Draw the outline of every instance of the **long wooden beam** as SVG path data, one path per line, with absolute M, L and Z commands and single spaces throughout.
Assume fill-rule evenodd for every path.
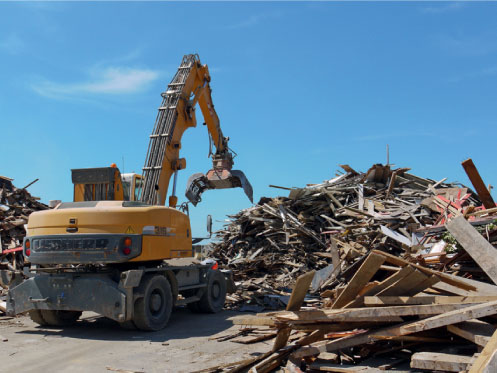
M 497 301 L 497 296 L 409 296 L 366 296 L 363 303 L 367 306 L 379 306 L 412 305 L 435 304 L 479 303 L 483 303 L 493 301 Z
M 446 224 L 448 230 L 462 246 L 465 250 L 485 272 L 492 280 L 497 285 L 497 249 L 492 246 L 462 215 L 453 219 Z
M 455 276 L 451 276 L 441 272 L 430 269 L 414 263 L 410 263 L 405 260 L 395 256 L 379 250 L 372 250 L 372 253 L 378 254 L 384 256 L 386 262 L 403 267 L 407 265 L 410 265 L 426 274 L 439 276 L 440 280 L 451 285 L 467 290 L 471 290 L 472 291 L 476 290 L 476 287 L 459 279 Z
M 462 162 L 462 165 L 466 173 L 482 202 L 486 209 L 495 208 L 496 205 L 491 195 L 482 179 L 471 158 L 470 158 Z
M 341 338 L 330 342 L 326 341 L 321 342 L 299 349 L 292 354 L 296 357 L 303 357 L 316 355 L 322 352 L 333 352 L 341 349 L 360 345 L 374 341 L 376 339 L 383 339 L 386 337 L 392 337 L 408 335 L 422 331 L 441 327 L 477 318 L 493 315 L 497 313 L 497 301 L 474 305 L 461 309 L 444 313 L 439 315 L 405 324 L 393 326 L 371 331 L 350 337 Z M 495 338 L 497 344 L 497 335 Z

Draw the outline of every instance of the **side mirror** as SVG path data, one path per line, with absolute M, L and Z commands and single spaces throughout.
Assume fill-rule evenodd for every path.
M 211 215 L 207 215 L 207 231 L 209 234 L 209 239 L 212 235 L 212 217 Z

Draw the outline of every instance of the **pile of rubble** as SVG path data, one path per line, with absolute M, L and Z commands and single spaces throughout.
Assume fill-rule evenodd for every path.
M 285 372 L 312 372 L 316 371 L 353 372 L 410 371 L 414 370 L 488 372 L 497 371 L 497 232 L 497 207 L 470 158 L 463 166 L 476 192 L 464 186 L 425 179 L 407 173 L 407 169 L 391 170 L 389 166 L 375 165 L 364 174 L 342 165 L 346 173 L 322 184 L 291 190 L 289 198 L 263 199 L 258 206 L 240 212 L 219 236 L 224 240 L 217 245 L 215 252 L 222 261 L 232 267 L 241 286 L 232 301 L 240 303 L 246 301 L 266 309 L 264 292 L 285 293 L 286 310 L 236 318 L 233 323 L 244 326 L 242 342 L 274 339 L 273 348 L 261 355 L 204 371 L 269 372 L 283 366 Z M 320 294 L 313 299 L 309 297 L 309 291 Z M 294 283 L 292 294 L 286 289 Z
M 40 202 L 38 197 L 33 197 L 26 189 L 35 182 L 29 184 L 23 188 L 16 188 L 12 183 L 12 179 L 0 176 L 0 269 L 4 268 L 17 268 L 22 266 L 22 245 L 23 239 L 26 233 L 24 227 L 28 220 L 28 216 L 35 211 L 48 209 L 48 206 Z
M 322 371 L 345 372 L 378 372 L 389 370 L 406 372 L 421 369 L 448 372 L 494 372 L 497 368 L 497 328 L 494 320 L 497 315 L 497 286 L 444 273 L 415 264 L 378 250 L 373 250 L 366 258 L 358 269 L 326 307 L 301 307 L 306 293 L 314 275 L 314 271 L 302 275 L 297 281 L 285 311 L 267 313 L 256 316 L 240 316 L 234 319 L 235 324 L 260 328 L 265 325 L 264 335 L 274 338 L 272 349 L 256 357 L 235 363 L 226 368 L 228 372 L 245 371 L 268 372 L 285 365 L 287 372 L 307 372 Z M 477 244 L 464 245 L 475 259 L 495 250 L 462 216 L 449 221 L 448 226 L 451 231 L 468 233 Z M 497 259 L 491 262 L 497 266 Z M 251 328 L 254 335 L 257 329 Z M 218 366 L 212 370 L 220 371 Z
M 342 174 L 321 184 L 291 189 L 288 197 L 262 198 L 257 205 L 230 217 L 232 221 L 216 235 L 220 241 L 214 244 L 212 255 L 228 268 L 233 269 L 239 290 L 228 298 L 230 306 L 235 307 L 244 304 L 242 309 L 258 311 L 275 308 L 288 301 L 289 288 L 298 276 L 310 270 L 319 270 L 311 288 L 313 292 L 334 288 L 345 278 L 356 270 L 369 252 L 376 249 L 398 256 L 407 256 L 421 264 L 448 271 L 466 271 L 474 278 L 488 281 L 488 277 L 466 254 L 447 232 L 444 225 L 448 218 L 457 215 L 463 215 L 471 219 L 471 224 L 484 226 L 490 239 L 496 232 L 490 224 L 494 219 L 483 206 L 479 195 L 462 185 L 422 178 L 409 173 L 407 168 L 392 169 L 387 165 L 374 165 L 366 173 L 358 172 L 344 164 Z

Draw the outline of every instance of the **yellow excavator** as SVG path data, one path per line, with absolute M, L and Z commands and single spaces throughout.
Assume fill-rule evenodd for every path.
M 143 174 L 121 174 L 116 166 L 97 168 L 72 170 L 72 181 L 74 185 L 74 202 L 59 203 L 54 209 L 30 214 L 23 246 L 24 254 L 31 264 L 29 271 L 25 270 L 26 279 L 18 273 L 11 275 L 6 311 L 12 315 L 27 311 L 37 324 L 63 326 L 75 322 L 83 311 L 92 311 L 115 320 L 127 328 L 131 327 L 143 330 L 160 330 L 166 326 L 173 306 L 186 305 L 194 312 L 218 312 L 223 308 L 226 292 L 234 289 L 230 271 L 221 271 L 213 260 L 201 262 L 194 259 L 193 244 L 201 240 L 192 238 L 187 204 L 178 205 L 176 191 L 177 173 L 186 167 L 186 160 L 179 157 L 182 135 L 187 128 L 196 126 L 195 107 L 198 103 L 211 139 L 216 149 L 212 155 L 213 167 L 207 174 L 194 174 L 188 179 L 186 197 L 196 206 L 205 190 L 242 187 L 252 202 L 252 188 L 242 171 L 232 170 L 234 156 L 228 145 L 229 138 L 223 136 L 219 120 L 212 101 L 208 66 L 201 64 L 197 55 L 185 55 L 173 79 L 162 96 L 162 100 L 150 139 Z M 167 207 L 164 206 L 171 178 L 173 183 Z M 212 221 L 208 216 L 208 229 L 211 234 Z

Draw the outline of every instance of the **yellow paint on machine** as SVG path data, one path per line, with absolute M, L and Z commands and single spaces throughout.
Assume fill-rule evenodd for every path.
M 123 201 L 100 201 L 93 207 L 67 208 L 41 211 L 31 214 L 28 225 L 28 236 L 41 235 L 55 235 L 60 234 L 68 235 L 66 228 L 75 224 L 69 224 L 69 219 L 77 219 L 77 234 L 92 233 L 141 234 L 144 226 L 155 226 L 159 225 L 168 227 L 176 234 L 170 236 L 142 235 L 142 254 L 130 261 L 137 262 L 150 261 L 192 256 L 192 243 L 190 223 L 187 215 L 173 208 L 162 206 L 123 207 Z

